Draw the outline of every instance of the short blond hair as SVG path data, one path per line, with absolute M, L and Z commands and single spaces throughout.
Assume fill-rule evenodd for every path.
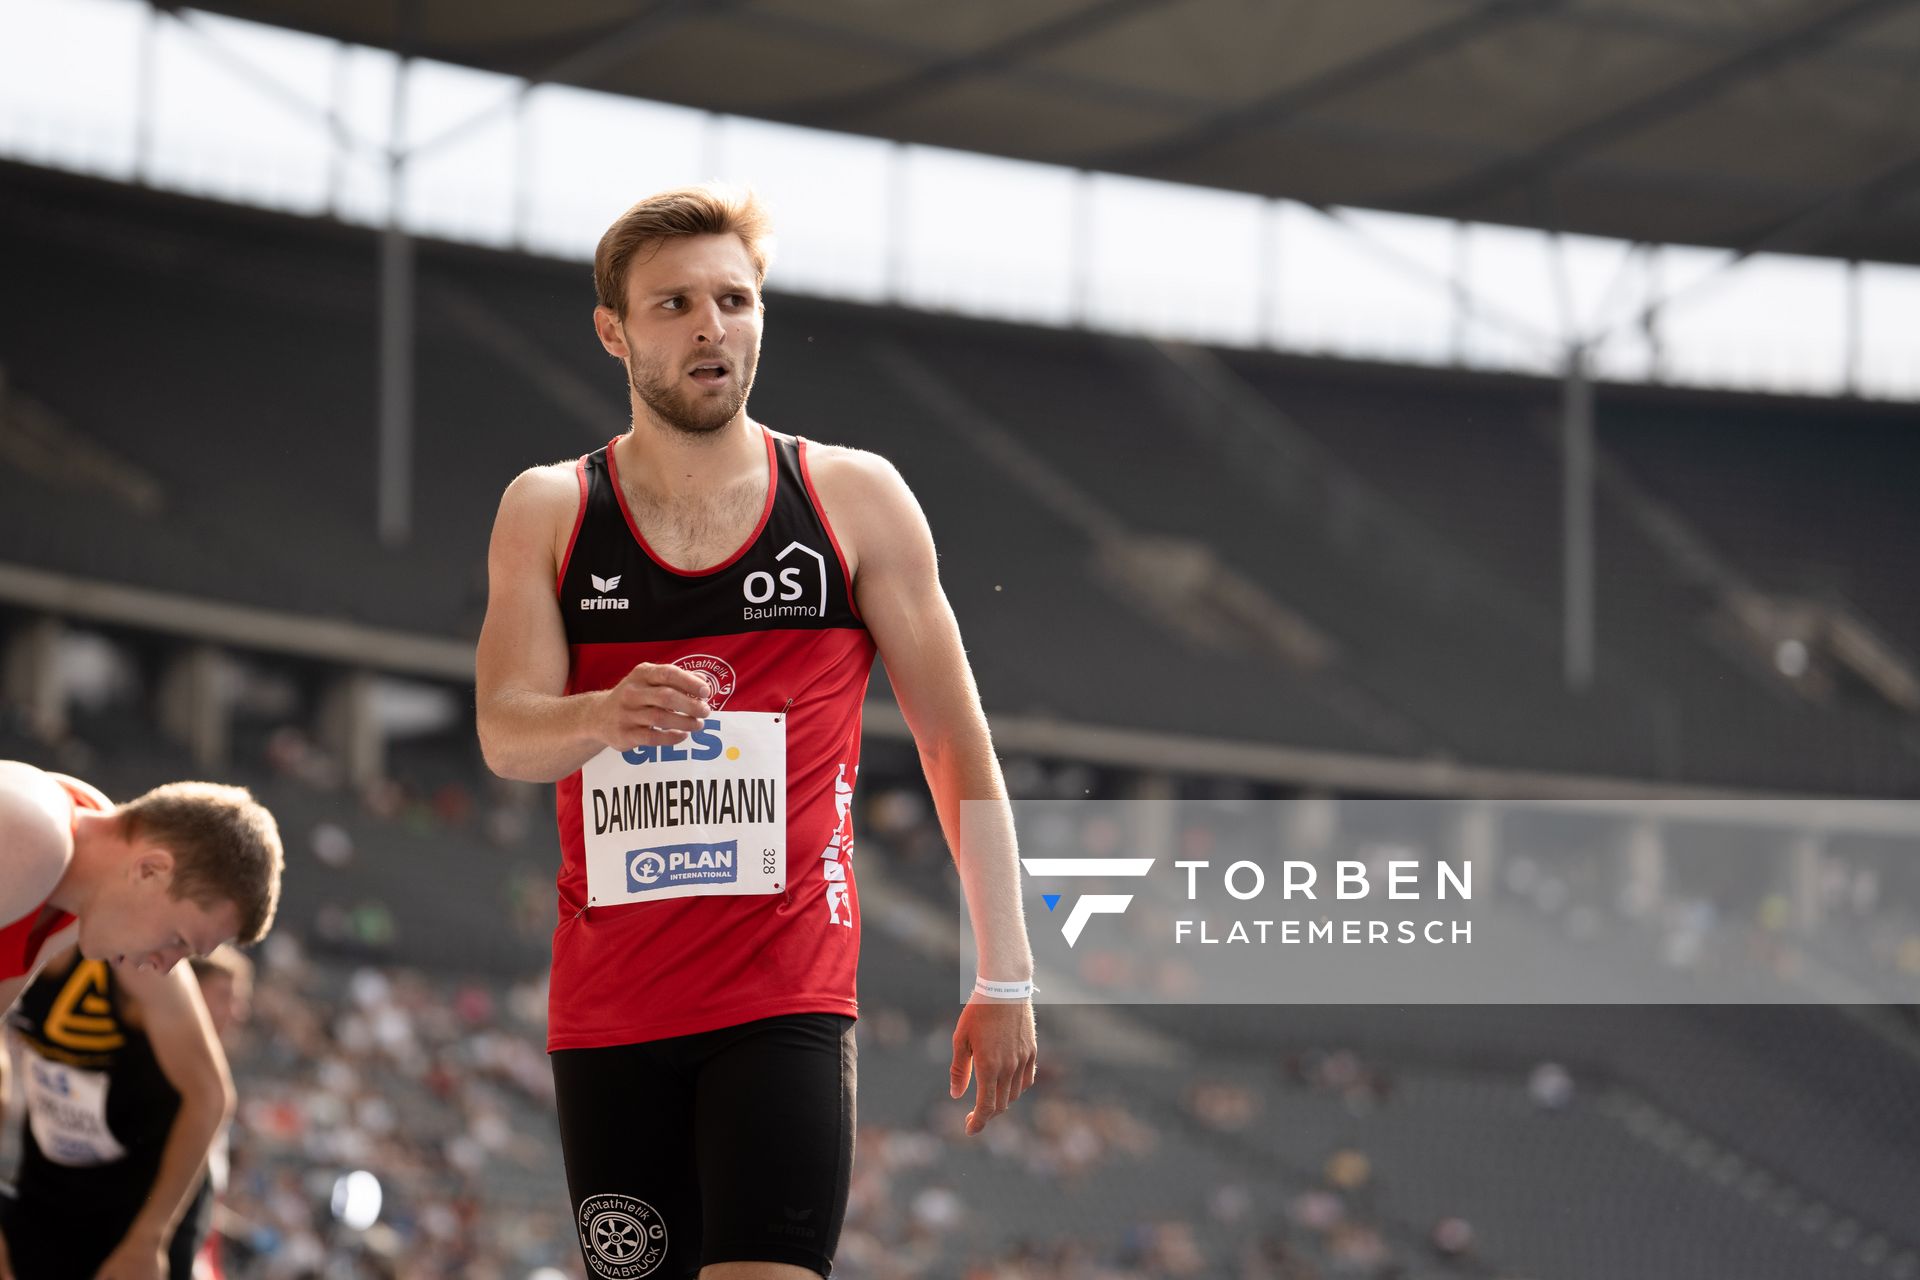
M 755 194 L 750 190 L 716 182 L 662 191 L 634 204 L 612 223 L 598 243 L 594 263 L 597 303 L 624 319 L 627 307 L 626 276 L 638 251 L 671 239 L 714 234 L 734 234 L 740 238 L 755 268 L 757 286 L 764 283 L 771 250 L 771 218 Z
M 177 782 L 157 787 L 117 810 L 127 839 L 144 839 L 165 848 L 175 861 L 170 897 L 190 900 L 210 909 L 231 901 L 239 911 L 239 943 L 257 943 L 270 929 L 277 910 L 284 859 L 282 841 L 273 815 L 244 788 L 201 782 Z

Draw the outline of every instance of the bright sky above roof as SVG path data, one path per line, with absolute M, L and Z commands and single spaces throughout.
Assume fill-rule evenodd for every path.
M 409 150 L 401 219 L 422 234 L 585 260 L 605 225 L 631 201 L 661 187 L 717 177 L 753 185 L 773 208 L 779 235 L 772 288 L 1056 325 L 1342 356 L 1550 373 L 1572 337 L 1593 339 L 1602 376 L 1730 388 L 1920 400 L 1920 268 L 1762 254 L 1734 264 L 1728 251 L 1619 242 L 1360 210 L 1321 211 L 1294 203 L 771 124 L 419 61 L 404 74 L 398 141 Z M 160 14 L 136 0 L 6 0 L 0 7 L 0 156 L 232 201 L 378 226 L 387 220 L 397 58 L 390 53 L 200 13 Z

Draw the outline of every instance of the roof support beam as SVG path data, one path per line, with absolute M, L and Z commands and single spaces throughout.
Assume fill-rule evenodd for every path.
M 1835 229 L 1842 228 L 1853 215 L 1870 212 L 1920 187 L 1920 154 L 1914 154 L 1860 182 L 1832 193 L 1804 209 L 1738 240 L 1734 263 L 1761 252 L 1816 252 Z
M 408 149 L 409 156 L 435 150 L 474 131 L 504 113 L 514 111 L 533 89 L 551 82 L 590 87 L 601 76 L 644 50 L 661 35 L 695 17 L 713 19 L 727 16 L 728 11 L 743 7 L 747 0 L 709 0 L 705 8 L 697 8 L 686 0 L 658 0 L 621 26 L 597 36 L 568 55 L 527 76 L 502 99 L 451 126 L 447 130 Z
M 1162 138 L 1090 158 L 1086 163 L 1090 168 L 1138 172 L 1159 167 L 1189 153 L 1257 129 L 1270 129 L 1317 105 L 1399 73 L 1432 56 L 1518 20 L 1535 17 L 1558 5 L 1559 0 L 1493 0 L 1469 12 L 1420 31 L 1270 94 L 1203 119 Z
M 1132 17 L 1167 4 L 1171 0 L 1098 0 L 1092 4 L 1003 38 L 978 49 L 944 57 L 897 78 L 846 93 L 838 93 L 793 104 L 783 112 L 791 118 L 820 127 L 831 127 L 837 122 L 896 108 L 903 103 L 969 76 L 987 72 L 1084 38 Z
M 1729 57 L 1557 135 L 1527 153 L 1494 163 L 1451 181 L 1403 196 L 1391 203 L 1401 207 L 1421 207 L 1458 214 L 1515 186 L 1531 185 L 1584 156 L 1639 133 L 1715 97 L 1756 74 L 1811 54 L 1850 28 L 1897 9 L 1909 7 L 1912 0 L 1855 0 L 1840 6 L 1819 2 L 1815 15 L 1758 40 Z
M 1844 229 L 1852 217 L 1866 213 L 1920 187 L 1920 153 L 1887 168 L 1866 181 L 1834 193 L 1792 215 L 1734 240 L 1732 255 L 1714 272 L 1680 289 L 1660 296 L 1620 324 L 1641 323 L 1720 277 L 1752 257 L 1764 253 L 1813 253 L 1820 250 L 1836 229 Z

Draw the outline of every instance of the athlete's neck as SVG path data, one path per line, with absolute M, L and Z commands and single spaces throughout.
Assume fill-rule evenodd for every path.
M 82 811 L 76 815 L 73 837 L 73 851 L 65 871 L 46 901 L 46 906 L 73 915 L 83 915 L 96 896 L 98 887 L 111 872 L 116 851 L 124 848 L 119 817 L 112 813 Z
M 706 436 L 692 436 L 652 420 L 650 415 L 636 415 L 634 427 L 613 445 L 623 485 L 643 498 L 663 504 L 685 503 L 724 492 L 765 467 L 766 447 L 763 428 L 748 418 L 744 410 L 723 426 Z

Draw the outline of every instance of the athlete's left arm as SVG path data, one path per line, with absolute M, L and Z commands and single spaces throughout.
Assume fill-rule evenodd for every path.
M 162 973 L 115 969 L 115 977 L 135 1002 L 141 1027 L 149 1040 L 159 1067 L 182 1099 L 170 1129 L 155 1180 L 137 1217 L 118 1247 L 96 1275 L 99 1280 L 167 1275 L 167 1249 L 204 1173 L 215 1137 L 232 1113 L 235 1100 L 228 1064 L 190 966 L 181 963 Z
M 811 464 L 814 480 L 844 549 L 853 561 L 854 595 L 916 744 L 972 916 L 981 977 L 1018 982 L 1032 976 L 1032 958 L 1021 907 L 1015 839 L 1004 783 L 954 613 L 940 584 L 934 541 L 924 513 L 897 469 L 877 455 L 837 449 Z M 1038 1060 L 1030 1001 L 996 1001 L 974 996 L 956 1028 L 950 1092 L 962 1095 L 970 1071 L 977 1080 L 976 1104 L 966 1126 L 974 1134 L 1031 1085 Z

